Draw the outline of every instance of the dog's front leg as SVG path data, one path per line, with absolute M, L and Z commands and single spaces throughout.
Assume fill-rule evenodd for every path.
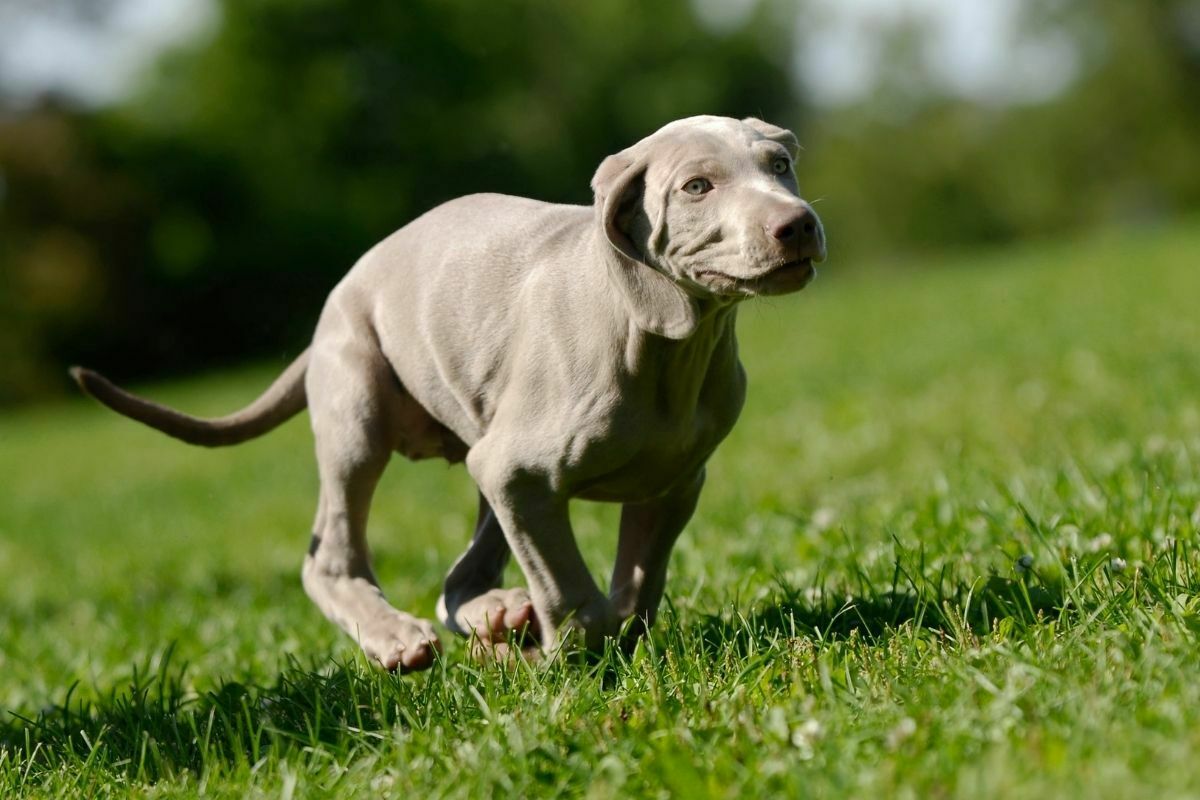
M 624 504 L 621 517 L 618 550 L 611 583 L 610 599 L 619 620 L 635 619 L 627 631 L 634 636 L 641 635 L 653 622 L 664 591 L 668 562 L 673 545 L 694 512 L 706 474 L 702 468 L 696 476 L 680 484 L 664 495 L 645 502 Z
M 510 548 L 495 513 L 481 492 L 479 499 L 479 512 L 472 541 L 447 574 L 442 595 L 438 602 L 438 616 L 446 627 L 458 634 L 476 637 L 480 656 L 504 655 L 508 652 L 510 635 L 514 635 L 524 647 L 540 632 L 529 592 L 523 587 L 501 588 L 504 571 L 510 555 Z
M 545 475 L 502 459 L 499 454 L 509 449 L 483 439 L 473 447 L 467 458 L 467 466 L 493 511 L 515 556 L 527 579 L 545 650 L 552 653 L 570 638 L 578 637 L 587 649 L 598 649 L 605 638 L 615 634 L 617 618 L 607 597 L 599 590 L 580 553 L 569 521 L 568 498 L 555 491 L 551 480 Z

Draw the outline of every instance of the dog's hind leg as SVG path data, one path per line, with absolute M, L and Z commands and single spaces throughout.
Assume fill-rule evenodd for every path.
M 393 450 L 392 420 L 399 391 L 391 371 L 373 344 L 353 337 L 328 336 L 314 346 L 308 374 L 308 394 L 320 474 L 321 492 L 313 539 L 302 570 L 305 589 L 324 614 L 358 642 L 367 656 L 389 670 L 410 671 L 428 668 L 441 645 L 430 622 L 397 610 L 387 603 L 373 573 L 366 536 L 369 505 L 377 483 Z
M 537 635 L 537 622 L 528 590 L 520 587 L 500 588 L 504 571 L 512 553 L 491 507 L 481 493 L 479 497 L 479 511 L 472 542 L 447 574 L 442 595 L 438 602 L 438 617 L 447 628 L 462 635 L 475 635 L 479 643 L 503 648 L 507 643 L 509 633 Z

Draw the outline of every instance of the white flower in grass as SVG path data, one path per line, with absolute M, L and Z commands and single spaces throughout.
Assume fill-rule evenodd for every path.
M 887 735 L 886 743 L 889 749 L 894 750 L 902 743 L 913 736 L 917 729 L 917 724 L 912 718 L 906 716 L 900 720 L 892 730 Z
M 1026 573 L 1032 568 L 1034 561 L 1033 555 L 1029 553 L 1025 553 L 1016 560 L 1015 565 L 1017 572 L 1022 573 Z
M 823 507 L 815 510 L 812 516 L 811 521 L 813 528 L 820 532 L 824 531 L 830 528 L 836 520 L 837 516 L 836 512 L 832 508 Z
M 1115 557 L 1110 560 L 1108 566 L 1111 573 L 1121 573 L 1125 571 L 1127 567 L 1127 563 L 1125 559 L 1120 557 Z
M 791 743 L 799 752 L 800 758 L 804 760 L 812 759 L 814 752 L 813 745 L 824 735 L 823 727 L 817 719 L 810 718 L 794 729 L 791 734 Z
M 1057 528 L 1058 538 L 1061 545 L 1069 549 L 1073 549 L 1078 546 L 1080 530 L 1076 525 L 1067 523 L 1062 525 Z
M 390 789 L 394 786 L 396 779 L 394 775 L 384 773 L 373 778 L 369 784 L 372 791 L 379 792 Z
M 1113 538 L 1109 532 L 1102 532 L 1090 540 L 1088 544 L 1088 548 L 1090 552 L 1097 552 L 1109 548 L 1113 542 Z

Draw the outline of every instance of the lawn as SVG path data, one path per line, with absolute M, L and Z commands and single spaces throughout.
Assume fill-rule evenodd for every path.
M 0 796 L 423 797 L 1197 797 L 1200 784 L 1200 220 L 895 266 L 833 263 L 804 294 L 745 305 L 739 323 L 751 394 L 741 422 L 710 464 L 708 488 L 672 562 L 667 608 L 652 636 L 630 655 L 608 651 L 587 664 L 477 665 L 448 633 L 446 653 L 430 672 L 402 677 L 377 673 L 307 600 L 298 581 L 317 489 L 305 420 L 237 449 L 206 451 L 168 440 L 81 399 L 0 416 Z M 396 461 L 379 488 L 371 538 L 384 588 L 400 606 L 431 616 L 443 572 L 469 538 L 475 495 L 463 469 Z M 196 413 L 224 413 L 252 398 L 284 362 L 141 390 Z M 613 552 L 617 508 L 579 503 L 573 511 L 586 557 L 603 576 Z

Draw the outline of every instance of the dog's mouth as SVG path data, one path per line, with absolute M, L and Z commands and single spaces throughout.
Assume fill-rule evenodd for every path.
M 757 276 L 748 278 L 734 276 L 718 270 L 700 270 L 695 273 L 696 278 L 709 288 L 721 294 L 744 295 L 748 296 L 785 294 L 798 291 L 806 286 L 817 275 L 812 257 L 805 257 L 782 263 Z
M 796 277 L 802 277 L 806 283 L 814 277 L 816 273 L 812 257 L 806 257 L 788 262 L 772 270 L 757 280 L 769 280 L 777 278 Z

